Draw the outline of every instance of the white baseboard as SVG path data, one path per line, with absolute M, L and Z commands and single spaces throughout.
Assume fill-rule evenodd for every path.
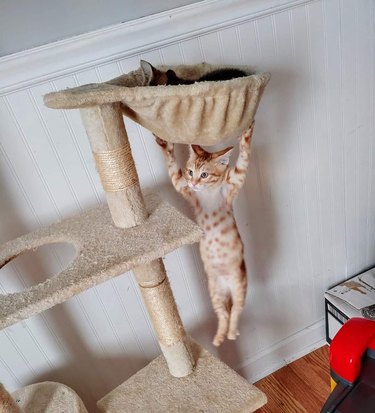
M 206 33 L 279 12 L 318 0 L 206 0 L 186 6 L 109 27 L 7 56 L 0 58 L 0 96 L 55 78 L 118 60 L 170 44 L 199 36 Z
M 257 354 L 252 358 L 247 360 L 237 369 L 238 373 L 247 378 L 250 382 L 254 383 L 299 358 L 326 344 L 325 337 L 325 321 L 321 320 L 274 345 Z

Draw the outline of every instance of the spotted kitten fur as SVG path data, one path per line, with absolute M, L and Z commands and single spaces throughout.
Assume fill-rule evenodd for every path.
M 191 145 L 189 158 L 185 169 L 181 170 L 177 165 L 174 154 L 174 145 L 156 137 L 156 141 L 162 149 L 173 186 L 193 207 L 197 222 L 204 232 L 204 236 L 200 242 L 200 251 L 208 281 L 209 291 L 213 307 L 218 317 L 218 327 L 213 342 L 214 346 L 220 346 L 226 337 L 234 341 L 239 334 L 238 327 L 240 315 L 244 306 L 247 288 L 247 282 L 246 269 L 243 254 L 243 246 L 233 213 L 233 201 L 244 182 L 248 166 L 254 121 L 249 129 L 240 136 L 239 156 L 234 168 L 229 167 L 229 159 L 233 146 L 211 154 L 197 145 Z

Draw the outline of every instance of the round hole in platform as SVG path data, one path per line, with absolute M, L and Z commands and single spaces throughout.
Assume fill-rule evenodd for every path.
M 26 290 L 31 287 L 44 282 L 49 278 L 56 276 L 69 266 L 77 255 L 75 246 L 67 242 L 58 242 L 43 245 L 32 250 L 27 250 L 18 255 L 0 269 L 0 294 L 5 294 L 19 292 Z

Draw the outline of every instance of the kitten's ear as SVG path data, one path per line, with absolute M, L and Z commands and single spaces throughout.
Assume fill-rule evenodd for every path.
M 155 70 L 156 70 L 149 62 L 142 60 L 141 59 L 140 64 L 144 77 L 145 83 L 146 84 L 148 85 L 153 82 L 155 75 Z
M 199 145 L 194 145 L 194 144 L 190 146 L 190 153 L 194 153 L 193 152 L 198 156 L 202 156 L 206 153 L 205 152 Z
M 231 153 L 232 153 L 233 147 L 229 147 L 222 150 L 212 154 L 212 158 L 215 159 L 218 164 L 223 165 L 228 165 Z

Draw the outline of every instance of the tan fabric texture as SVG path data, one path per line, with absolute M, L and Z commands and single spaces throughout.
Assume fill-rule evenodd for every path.
M 143 86 L 145 81 L 140 70 L 134 71 L 105 83 L 87 85 L 45 95 L 44 102 L 48 107 L 65 109 L 98 105 L 122 101 L 124 114 L 165 140 L 178 143 L 194 143 L 204 145 L 212 145 L 240 135 L 253 121 L 263 91 L 270 78 L 268 73 L 253 74 L 250 67 L 240 66 L 236 68 L 244 70 L 249 76 L 223 81 L 215 81 L 197 82 L 191 85 L 161 86 Z M 157 67 L 162 70 L 173 69 L 179 77 L 194 80 L 207 73 L 221 67 L 207 64 L 187 66 Z
M 101 412 L 110 413 L 210 413 L 249 413 L 253 412 L 265 404 L 267 400 L 265 394 L 248 382 L 223 363 L 195 343 L 191 343 L 196 363 L 196 367 L 193 373 L 186 377 L 176 378 L 170 375 L 164 358 L 160 356 L 115 389 L 98 402 L 98 406 Z
M 181 246 L 199 241 L 203 233 L 198 226 L 171 206 L 154 196 L 146 196 L 145 200 L 150 214 L 144 224 L 128 229 L 121 229 L 114 226 L 107 206 L 87 210 L 82 214 L 56 223 L 1 245 L 0 252 L 0 268 L 21 253 L 53 242 L 68 242 L 74 245 L 78 255 L 70 266 L 58 275 L 19 293 L 0 295 L 0 329 L 41 312 L 93 286 L 130 270 L 135 267 L 144 265 L 164 255 Z M 160 274 L 141 270 L 137 276 L 138 283 L 146 286 L 155 285 L 160 282 Z
M 88 413 L 82 401 L 76 393 L 72 389 L 65 385 L 53 382 L 43 382 L 41 383 L 31 384 L 12 393 L 13 398 L 25 413 Z

